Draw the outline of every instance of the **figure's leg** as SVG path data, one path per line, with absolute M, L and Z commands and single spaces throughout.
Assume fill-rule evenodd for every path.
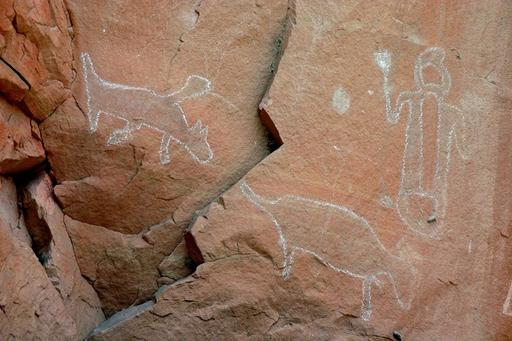
M 284 267 L 283 272 L 283 277 L 285 280 L 289 278 L 291 274 L 293 262 L 294 260 L 295 250 L 296 249 L 292 248 L 285 257 Z
M 366 321 L 368 321 L 371 317 L 372 310 L 371 303 L 371 286 L 374 279 L 373 277 L 369 276 L 364 279 L 362 283 L 363 295 L 362 301 L 362 305 L 361 318 Z
M 160 160 L 161 164 L 165 165 L 170 163 L 170 154 L 169 147 L 171 139 L 171 135 L 167 134 L 164 134 L 161 140 L 160 151 Z

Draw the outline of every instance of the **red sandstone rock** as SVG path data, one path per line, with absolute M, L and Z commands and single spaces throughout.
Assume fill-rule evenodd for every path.
M 506 34 L 511 26 L 496 18 L 512 16 L 512 8 L 506 2 L 405 2 L 399 5 L 369 1 L 332 4 L 316 1 L 297 1 L 291 16 L 294 20 L 287 46 L 271 88 L 261 106 L 285 144 L 259 164 L 194 223 L 191 232 L 205 262 L 189 280 L 173 284 L 157 296 L 155 304 L 137 316 L 106 329 L 96 329 L 93 340 L 190 338 L 261 339 L 334 339 L 367 340 L 390 339 L 421 340 L 487 339 L 506 340 L 512 335 L 510 285 L 512 269 L 506 255 L 510 254 L 510 195 L 509 163 L 501 163 L 510 157 L 511 74 Z
M 72 340 L 76 339 L 76 324 L 68 314 L 57 289 L 51 283 L 44 269 L 27 243 L 26 239 L 17 237 L 23 226 L 17 208 L 16 188 L 10 179 L 0 178 L 0 199 L 2 214 L 0 218 L 0 336 L 1 340 L 34 340 L 39 339 Z
M 166 284 L 171 284 L 171 282 L 178 280 L 185 277 L 190 274 L 191 271 L 189 267 L 186 266 L 188 258 L 188 254 L 186 244 L 184 240 L 172 251 L 172 253 L 161 261 L 158 267 L 159 271 L 162 276 L 167 278 L 171 280 L 166 282 Z
M 28 88 L 12 90 L 13 75 L 0 76 L 0 83 L 10 99 L 16 101 L 23 100 L 33 118 L 39 121 L 45 120 L 70 93 L 68 89 L 73 79 L 71 44 L 71 36 L 68 29 L 70 25 L 65 5 L 62 0 L 33 2 L 25 0 L 5 0 L 0 7 L 0 34 L 2 38 L 4 47 L 0 50 L 1 61 L 17 74 Z M 16 79 L 19 88 L 20 79 Z M 2 85 L 9 84 L 8 88 Z
M 90 280 L 99 295 L 105 314 L 110 315 L 126 307 L 143 302 L 157 290 L 158 266 L 161 260 L 166 254 L 153 245 L 144 240 L 141 236 L 126 235 L 97 226 L 87 224 L 65 217 L 65 222 L 71 238 L 79 265 L 83 275 Z M 165 239 L 159 241 L 160 245 L 164 244 L 164 240 L 169 240 L 166 250 L 172 250 L 172 246 L 177 244 L 181 236 L 179 232 L 173 236 L 165 236 Z
M 23 201 L 25 220 L 27 227 L 35 243 L 34 236 L 39 233 L 47 236 L 46 245 L 42 244 L 39 238 L 39 244 L 32 247 L 38 251 L 40 258 L 44 259 L 43 265 L 49 278 L 61 296 L 67 312 L 75 322 L 77 329 L 77 337 L 83 338 L 97 325 L 105 319 L 103 314 L 98 296 L 91 286 L 82 276 L 75 257 L 73 246 L 66 230 L 65 219 L 60 209 L 55 202 L 52 195 L 52 185 L 49 176 L 43 174 L 28 183 L 24 190 Z
M 70 1 L 69 6 L 76 35 L 74 50 L 78 79 L 73 85 L 74 98 L 69 98 L 41 126 L 50 163 L 57 182 L 55 193 L 66 215 L 77 221 L 103 227 L 101 236 L 116 235 L 115 245 L 121 244 L 127 255 L 140 254 L 138 247 L 120 240 L 135 239 L 139 245 L 153 226 L 161 226 L 161 237 L 144 246 L 144 255 L 125 257 L 119 269 L 108 267 L 95 273 L 102 289 L 95 285 L 109 313 L 150 296 L 159 277 L 157 266 L 179 243 L 185 227 L 189 224 L 194 214 L 235 182 L 269 152 L 266 133 L 259 120 L 257 109 L 271 75 L 271 66 L 278 51 L 272 43 L 280 33 L 286 12 L 286 1 L 241 2 L 234 8 L 230 2 L 185 2 L 175 6 L 173 1 L 159 1 L 152 6 L 133 0 L 126 11 L 114 4 Z M 78 253 L 79 263 L 90 263 L 94 243 L 81 242 L 82 238 L 73 238 L 76 247 L 84 251 Z M 123 281 L 122 271 L 131 290 L 120 290 L 108 283 L 113 277 Z M 136 30 L 126 28 L 136 17 L 139 23 Z M 178 257 L 174 266 L 185 270 L 182 257 Z M 155 33 L 155 27 L 160 27 L 159 38 L 147 39 Z M 83 231 L 75 234 L 86 235 L 88 228 L 80 227 Z M 142 283 L 139 292 L 134 283 Z M 100 17 L 99 12 L 112 14 Z M 146 270 L 136 273 L 139 267 Z
M 5 95 L 10 101 L 17 102 L 23 99 L 29 88 L 27 84 L 4 62 L 0 60 L 0 88 Z
M 172 339 L 508 340 L 512 334 L 512 267 L 510 260 L 511 155 L 512 107 L 510 41 L 512 6 L 506 1 L 355 2 L 293 1 L 196 1 L 110 2 L 69 0 L 69 17 L 63 1 L 4 0 L 0 4 L 0 92 L 41 124 L 44 142 L 55 179 L 55 195 L 66 217 L 53 201 L 48 177 L 35 178 L 24 190 L 24 217 L 18 213 L 15 184 L 0 177 L 0 339 L 81 339 L 102 317 L 95 294 L 79 273 L 78 266 L 97 292 L 107 316 L 128 306 L 94 329 L 91 340 Z M 32 167 L 44 158 L 36 124 L 0 98 L 12 114 L 3 118 L 4 147 L 0 149 L 0 173 L 16 173 Z M 267 137 L 255 112 L 259 103 L 261 120 L 280 148 L 261 162 L 269 151 Z M 187 278 L 189 257 L 202 264 Z
M 45 158 L 45 153 L 41 143 L 41 139 L 38 127 L 16 107 L 8 103 L 4 98 L 0 98 L 0 174 L 10 174 L 27 170 L 42 162 Z

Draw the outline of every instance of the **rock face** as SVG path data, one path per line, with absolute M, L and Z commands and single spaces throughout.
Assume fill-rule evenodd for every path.
M 506 131 L 510 130 L 510 49 L 500 35 L 512 27 L 496 19 L 499 13 L 512 14 L 512 7 L 504 2 L 482 3 L 475 1 L 445 5 L 435 2 L 393 4 L 369 2 L 348 2 L 337 6 L 315 1 L 297 1 L 291 9 L 289 39 L 275 79 L 261 106 L 263 120 L 283 145 L 248 173 L 193 223 L 191 233 L 204 262 L 189 280 L 172 284 L 158 296 L 151 309 L 107 330 L 96 330 L 93 340 L 117 340 L 141 337 L 152 339 L 180 338 L 285 339 L 395 339 L 416 340 L 439 339 L 510 339 L 509 287 L 512 268 L 506 258 L 509 253 L 510 218 L 509 211 L 510 180 L 504 175 L 507 167 L 499 162 L 510 156 Z M 489 18 L 480 18 L 485 7 Z
M 62 213 L 51 198 L 51 184 L 47 177 L 41 176 L 27 186 L 25 192 L 26 210 L 25 215 L 19 213 L 17 206 L 16 188 L 9 178 L 0 178 L 0 194 L 1 210 L 0 231 L 2 243 L 2 253 L 0 259 L 0 309 L 1 340 L 24 340 L 47 339 L 70 340 L 82 339 L 104 318 L 96 293 L 81 275 L 75 260 L 72 247 L 64 225 Z M 38 248 L 38 256 L 32 251 L 36 249 L 29 236 L 37 236 L 34 225 L 34 215 L 48 230 L 50 235 L 46 248 Z M 31 228 L 26 228 L 24 216 L 28 218 L 27 225 L 32 224 Z M 43 238 L 33 238 L 34 242 L 40 242 Z
M 23 114 L 19 108 L 8 103 L 4 98 L 0 98 L 0 174 L 13 174 L 19 172 L 25 171 L 41 163 L 45 158 L 45 153 L 41 142 L 41 138 L 38 126 L 29 118 Z
M 281 50 L 274 44 L 282 32 L 287 10 L 287 1 L 240 2 L 235 9 L 229 0 L 217 3 L 160 1 L 151 6 L 139 1 L 130 1 L 126 11 L 116 5 L 99 2 L 69 1 L 69 8 L 73 19 L 75 64 L 78 76 L 73 85 L 73 98 L 69 98 L 41 127 L 50 164 L 57 181 L 55 193 L 66 215 L 83 224 L 73 224 L 71 231 L 79 263 L 88 269 L 86 276 L 91 279 L 103 300 L 103 307 L 109 314 L 147 299 L 157 289 L 158 265 L 181 241 L 184 230 L 196 212 L 229 187 L 265 156 L 269 153 L 267 134 L 258 117 L 258 106 L 272 74 L 271 66 Z M 125 28 L 131 19 L 145 17 L 136 31 Z M 169 265 L 187 271 L 183 257 L 176 257 Z M 153 38 L 155 25 L 161 28 L 160 37 Z M 112 278 L 118 278 L 124 285 L 113 285 Z M 107 17 L 97 16 L 101 13 L 112 13 Z M 97 263 L 99 256 L 105 262 Z M 120 72 L 128 67 L 130 72 Z
M 83 278 L 74 253 L 73 246 L 66 230 L 66 221 L 62 212 L 52 197 L 52 184 L 50 179 L 46 174 L 42 174 L 27 184 L 23 192 L 23 208 L 26 225 L 34 242 L 39 241 L 40 245 L 33 245 L 33 249 L 41 260 L 49 279 L 60 294 L 67 311 L 76 323 L 80 338 L 86 336 L 104 317 L 97 294 L 88 282 Z M 35 236 L 46 235 L 46 240 L 39 238 Z M 48 241 L 45 246 L 41 241 Z
M 507 1 L 323 1 L 311 0 L 173 1 L 4 0 L 0 5 L 0 175 L 0 262 L 0 339 L 125 340 L 209 339 L 418 340 L 508 340 L 512 338 L 511 188 L 512 74 L 512 5 Z

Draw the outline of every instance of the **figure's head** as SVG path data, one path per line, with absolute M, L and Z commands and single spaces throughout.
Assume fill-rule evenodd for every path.
M 450 76 L 448 70 L 444 64 L 445 52 L 443 49 L 436 47 L 428 48 L 418 56 L 416 63 L 414 77 L 415 77 L 415 81 L 420 90 L 431 92 L 444 97 L 449 91 L 451 84 Z M 428 82 L 424 76 L 424 72 L 429 66 L 440 74 L 440 79 L 439 83 L 432 82 Z
M 208 136 L 208 127 L 203 125 L 199 119 L 192 127 L 188 128 L 187 140 L 185 143 L 187 149 L 194 159 L 200 163 L 208 163 L 213 157 L 213 152 L 207 140 Z

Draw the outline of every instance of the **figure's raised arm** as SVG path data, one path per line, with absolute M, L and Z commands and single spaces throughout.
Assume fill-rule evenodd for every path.
M 374 61 L 377 66 L 383 74 L 383 89 L 385 100 L 385 106 L 387 121 L 394 124 L 398 122 L 403 105 L 411 100 L 412 93 L 408 92 L 401 92 L 398 97 L 394 108 L 393 109 L 391 95 L 392 87 L 389 83 L 389 77 L 391 69 L 391 60 L 392 58 L 391 53 L 387 50 L 382 50 L 374 53 Z

